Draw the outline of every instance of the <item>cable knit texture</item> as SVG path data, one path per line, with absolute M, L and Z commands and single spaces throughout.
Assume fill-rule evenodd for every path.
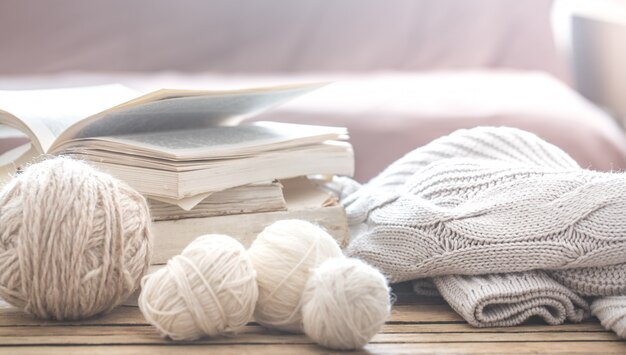
M 458 131 L 411 152 L 391 165 L 378 176 L 342 200 L 348 215 L 352 238 L 346 254 L 361 258 L 379 268 L 394 282 L 432 277 L 436 288 L 460 314 L 474 326 L 515 325 L 534 315 L 542 317 L 552 325 L 568 319 L 580 322 L 588 313 L 588 305 L 580 296 L 604 296 L 625 294 L 626 288 L 626 194 L 626 175 L 619 173 L 603 173 L 582 169 L 564 152 L 530 133 L 510 128 L 479 127 L 474 129 Z M 414 282 L 415 290 L 428 292 L 427 282 Z M 506 274 L 483 276 L 496 273 Z

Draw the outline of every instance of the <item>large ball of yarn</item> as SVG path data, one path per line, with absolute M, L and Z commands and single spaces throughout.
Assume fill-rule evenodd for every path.
M 148 267 L 151 254 L 150 216 L 146 201 L 141 195 L 127 185 L 107 174 L 99 172 L 84 163 L 66 158 L 54 158 L 30 166 L 10 181 L 0 193 L 0 298 L 38 317 L 62 320 L 80 319 L 110 310 L 123 301 L 135 290 Z
M 303 324 L 305 333 L 316 342 L 324 346 L 335 349 L 358 349 L 363 347 L 372 337 L 378 333 L 390 314 L 391 307 L 387 280 L 378 270 L 359 260 L 350 258 L 328 260 L 312 271 L 303 293 L 302 304 Z
M 255 272 L 247 252 L 239 242 L 229 236 L 221 235 L 205 235 L 196 239 L 183 250 L 182 254 L 170 259 L 165 267 L 152 274 L 146 276 L 142 281 L 142 291 L 139 298 L 139 306 L 146 319 L 158 329 L 161 334 L 175 340 L 193 340 L 206 335 L 216 336 L 235 332 L 251 320 L 258 294 Z
M 302 332 L 301 296 L 312 268 L 331 258 L 344 257 L 337 243 L 330 235 L 320 228 L 308 222 L 299 220 L 283 220 L 274 223 L 266 228 L 260 233 L 252 244 L 249 250 L 250 257 L 257 272 L 257 281 L 259 288 L 259 298 L 254 315 L 256 321 L 265 326 L 292 332 Z

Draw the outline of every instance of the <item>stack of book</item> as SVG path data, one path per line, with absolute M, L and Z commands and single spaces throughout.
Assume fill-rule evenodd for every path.
M 31 141 L 0 156 L 1 173 L 5 179 L 10 171 L 42 154 L 65 155 L 89 161 L 94 166 L 123 180 L 146 196 L 151 209 L 155 239 L 153 264 L 162 264 L 178 253 L 197 236 L 209 233 L 221 233 L 234 236 L 247 246 L 265 226 L 277 220 L 293 218 L 305 219 L 321 225 L 343 245 L 347 239 L 347 224 L 343 210 L 330 195 L 322 190 L 310 176 L 352 175 L 354 167 L 353 151 L 345 128 L 266 122 L 242 122 L 248 118 L 317 88 L 321 84 L 309 84 L 231 91 L 160 90 L 144 95 L 120 85 L 32 91 L 0 91 L 0 123 L 23 132 Z

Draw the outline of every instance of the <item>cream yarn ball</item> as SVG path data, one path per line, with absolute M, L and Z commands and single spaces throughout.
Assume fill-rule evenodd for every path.
M 145 199 L 126 184 L 81 162 L 67 158 L 59 157 L 31 165 L 5 185 L 0 195 L 0 298 L 38 317 L 62 320 L 80 319 L 111 310 L 132 294 L 149 265 L 151 253 L 150 215 Z
M 301 297 L 311 269 L 331 258 L 344 257 L 337 243 L 330 235 L 320 228 L 308 222 L 300 220 L 282 220 L 274 223 L 264 229 L 257 237 L 248 250 L 253 264 L 257 272 L 257 281 L 259 289 L 259 297 L 254 315 L 256 321 L 265 326 L 292 332 L 302 332 Z
M 199 237 L 187 246 L 182 253 L 169 260 L 166 267 L 144 277 L 138 304 L 145 318 L 159 330 L 161 334 L 175 340 L 193 340 L 206 335 L 216 336 L 235 332 L 249 322 L 252 318 L 258 294 L 256 275 L 247 252 L 239 242 L 229 236 L 214 234 Z
M 362 348 L 371 338 L 379 332 L 385 322 L 389 317 L 391 309 L 388 284 L 385 278 L 378 270 L 359 260 L 350 258 L 327 260 L 317 268 L 313 270 L 303 293 L 303 306 L 302 310 L 304 331 L 311 338 L 319 344 L 329 348 L 346 350 Z

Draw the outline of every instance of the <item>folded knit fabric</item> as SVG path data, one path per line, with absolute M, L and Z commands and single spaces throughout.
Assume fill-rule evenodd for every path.
M 566 317 L 573 321 L 582 319 L 587 313 L 586 303 L 574 293 L 593 296 L 622 294 L 626 287 L 626 223 L 622 223 L 626 210 L 626 177 L 622 174 L 602 173 L 581 169 L 565 152 L 529 133 L 513 128 L 481 128 L 458 131 L 407 154 L 371 181 L 342 200 L 348 215 L 352 238 L 346 253 L 365 260 L 381 269 L 393 282 L 433 277 L 438 290 L 467 321 L 478 326 L 518 324 L 533 315 L 540 315 L 549 323 L 562 322 Z M 494 277 L 448 277 L 452 275 L 477 275 L 524 272 L 539 269 L 547 272 Z
M 601 322 L 601 323 L 605 328 L 613 330 L 617 335 L 623 338 L 626 338 L 626 296 L 614 296 L 610 297 L 606 297 L 600 298 L 594 301 L 591 307 L 592 312 Z
M 580 322 L 589 315 L 589 307 L 586 301 L 565 287 L 553 280 L 540 270 L 521 273 L 497 274 L 478 276 L 453 275 L 437 277 L 433 279 L 438 290 L 449 303 L 451 307 L 473 326 L 481 327 L 513 326 L 523 322 L 533 316 L 541 317 L 545 322 L 552 325 L 561 324 L 567 319 L 574 322 Z

